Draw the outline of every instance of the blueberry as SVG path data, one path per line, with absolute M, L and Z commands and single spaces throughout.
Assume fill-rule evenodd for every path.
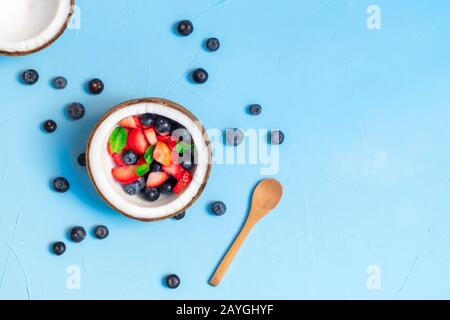
M 78 243 L 82 241 L 86 238 L 86 231 L 83 227 L 79 226 L 75 226 L 77 227 L 73 227 L 70 232 L 70 239 L 74 242 Z
M 174 219 L 179 220 L 183 219 L 185 217 L 186 213 L 185 211 L 184 211 L 180 213 L 175 216 Z
M 239 145 L 243 142 L 244 138 L 244 134 L 241 129 L 235 128 L 233 129 L 227 129 L 226 132 L 226 140 L 227 144 L 234 146 L 238 146 Z
M 179 22 L 177 28 L 178 33 L 184 36 L 188 36 L 189 35 L 194 31 L 194 27 L 191 21 L 187 20 L 183 20 Z
M 176 140 L 177 141 L 183 141 L 187 143 L 191 143 L 192 139 L 192 138 L 188 130 L 184 128 L 176 128 L 172 133 L 172 138 Z
M 59 177 L 53 180 L 53 186 L 54 190 L 60 193 L 64 193 L 67 192 L 70 188 L 70 184 L 68 180 L 66 178 L 62 177 Z
M 159 199 L 160 194 L 157 188 L 145 188 L 143 192 L 144 199 L 150 202 L 153 202 Z
M 270 133 L 269 139 L 271 144 L 275 145 L 279 145 L 283 143 L 285 138 L 284 134 L 282 131 L 278 130 L 272 130 Z
M 54 88 L 58 89 L 62 89 L 66 88 L 68 81 L 67 83 L 67 79 L 61 76 L 59 76 L 53 79 L 53 84 Z
M 167 287 L 173 289 L 177 288 L 180 284 L 180 278 L 176 275 L 175 274 L 171 274 L 166 277 L 166 283 Z
M 39 79 L 39 75 L 37 71 L 33 69 L 29 69 L 31 70 L 26 70 L 22 75 L 23 82 L 28 85 L 32 85 L 36 83 Z
M 221 201 L 217 201 L 213 203 L 212 202 L 211 208 L 212 212 L 217 215 L 220 216 L 224 214 L 225 214 L 226 210 L 227 209 L 225 204 Z
M 170 132 L 172 128 L 172 124 L 170 120 L 164 117 L 158 117 L 155 122 L 155 129 L 160 133 L 166 133 Z
M 106 226 L 102 225 L 98 225 L 100 226 L 96 226 L 94 230 L 95 236 L 99 239 L 103 239 L 107 238 L 109 234 L 109 230 Z
M 139 190 L 143 190 L 146 186 L 146 181 L 144 177 L 140 177 L 136 182 L 138 184 L 139 188 Z
M 153 125 L 155 121 L 155 116 L 153 114 L 147 113 L 146 114 L 142 114 L 139 118 L 140 121 L 143 126 L 149 127 Z
M 128 165 L 134 165 L 138 160 L 138 156 L 136 153 L 131 150 L 128 150 L 123 153 L 122 158 L 123 162 Z
M 220 41 L 216 38 L 208 38 L 206 42 L 206 46 L 208 50 L 213 52 L 218 50 L 220 47 Z
M 59 256 L 65 253 L 66 249 L 66 246 L 64 242 L 58 241 L 60 242 L 56 242 L 52 245 L 52 249 L 53 253 Z
M 43 127 L 45 131 L 49 133 L 53 133 L 57 129 L 57 125 L 55 121 L 53 120 L 48 120 L 44 122 Z
M 209 76 L 207 71 L 206 70 L 202 68 L 198 68 L 193 71 L 192 76 L 193 81 L 199 84 L 203 84 L 204 83 L 208 80 Z
M 190 170 L 193 168 L 194 164 L 194 157 L 192 153 L 188 152 L 182 156 L 182 167 L 186 170 Z
M 86 155 L 85 153 L 81 153 L 78 157 L 77 160 L 79 165 L 83 167 L 87 166 L 86 165 Z
M 159 191 L 161 194 L 165 194 L 167 195 L 171 194 L 173 189 L 173 185 L 172 181 L 169 180 L 165 182 L 159 187 Z
M 85 108 L 81 103 L 75 102 L 71 104 L 70 104 L 68 108 L 68 113 L 69 117 L 73 120 L 78 120 L 84 117 L 85 113 Z
M 129 195 L 136 195 L 141 189 L 141 184 L 138 180 L 132 183 L 123 185 L 123 188 L 125 192 Z
M 150 171 L 153 172 L 158 172 L 162 171 L 162 165 L 158 162 L 154 160 L 151 164 L 150 167 Z
M 254 105 L 250 105 L 248 110 L 251 115 L 257 115 L 261 114 L 262 110 L 262 109 L 261 105 L 257 104 L 252 104 Z
M 104 89 L 104 85 L 103 81 L 97 78 L 90 80 L 88 87 L 91 94 L 98 95 L 102 93 Z

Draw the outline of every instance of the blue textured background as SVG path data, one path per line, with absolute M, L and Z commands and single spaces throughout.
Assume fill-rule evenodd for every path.
M 48 50 L 22 58 L 0 57 L 1 131 L 0 175 L 0 298 L 28 298 L 27 287 L 33 299 L 124 298 L 376 298 L 450 298 L 450 189 L 450 89 L 450 3 L 445 0 L 423 1 L 375 1 L 382 9 L 382 30 L 372 31 L 366 27 L 368 0 L 207 1 L 77 0 L 81 10 L 81 29 L 68 31 Z M 220 287 L 209 287 L 207 280 L 243 222 L 251 189 L 260 178 L 259 166 L 215 166 L 205 192 L 184 220 L 145 224 L 129 220 L 112 211 L 96 195 L 84 170 L 75 163 L 93 125 L 106 109 L 125 100 L 147 96 L 166 97 L 188 106 L 209 128 L 282 128 L 288 137 L 282 148 L 282 167 L 277 177 L 285 185 L 285 196 L 277 210 L 258 225 L 237 256 Z M 50 242 L 65 238 L 70 225 L 82 225 L 89 229 L 99 223 L 110 226 L 111 236 L 103 242 L 90 237 L 79 245 L 68 242 L 67 254 L 57 258 L 49 252 Z M 87 116 L 79 122 L 68 121 L 64 114 L 65 106 L 75 100 L 87 106 Z M 198 87 L 187 80 L 186 72 L 199 65 L 210 71 L 210 82 Z M 184 17 L 195 23 L 195 33 L 184 39 L 173 34 L 174 23 Z M 85 93 L 85 82 L 95 75 L 105 80 L 107 90 L 99 97 Z M 71 191 L 62 195 L 49 190 L 49 182 L 54 176 L 65 175 L 72 183 Z M 41 80 L 31 88 L 18 83 L 20 71 L 32 67 L 40 71 Z M 81 290 L 66 289 L 67 266 L 81 266 Z M 368 265 L 378 265 L 381 270 L 381 290 L 369 290 L 366 285 Z M 222 217 L 211 216 L 206 209 L 210 201 L 220 199 L 228 204 L 228 213 Z M 165 274 L 173 272 L 180 276 L 183 284 L 176 290 L 165 289 L 160 282 Z M 222 42 L 221 50 L 213 54 L 202 49 L 203 40 L 216 35 Z M 56 75 L 65 75 L 71 82 L 66 90 L 54 91 L 48 82 Z M 51 136 L 40 130 L 41 121 L 54 117 L 60 128 Z M 258 101 L 265 109 L 259 118 L 245 114 L 245 106 Z

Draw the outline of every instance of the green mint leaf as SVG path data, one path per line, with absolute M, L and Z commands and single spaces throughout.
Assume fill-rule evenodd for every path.
M 113 131 L 109 139 L 110 152 L 115 153 L 121 153 L 126 144 L 127 140 L 127 132 L 124 128 L 120 127 L 116 127 Z
M 141 164 L 143 165 L 139 165 L 136 169 L 136 171 L 135 171 L 137 175 L 141 177 L 147 173 L 150 169 L 148 164 Z
M 144 155 L 144 158 L 148 165 L 152 163 L 154 159 L 153 157 L 153 153 L 155 149 L 156 145 L 154 145 L 149 147 L 148 147 Z
M 175 147 L 177 152 L 180 153 L 184 153 L 186 151 L 191 149 L 192 148 L 192 144 L 188 144 L 184 142 L 178 142 Z

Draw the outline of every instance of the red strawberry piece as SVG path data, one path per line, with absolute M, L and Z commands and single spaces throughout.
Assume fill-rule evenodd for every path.
M 150 129 L 145 129 L 143 132 L 147 140 L 150 145 L 156 145 L 158 142 L 157 136 L 156 132 L 154 128 L 148 128 Z
M 123 127 L 127 128 L 131 128 L 134 129 L 138 127 L 139 121 L 137 121 L 135 116 L 131 116 L 121 120 L 118 124 Z
M 163 136 L 159 135 L 161 136 L 157 136 L 157 140 L 166 144 L 172 149 L 176 146 L 177 142 L 170 136 Z
M 164 166 L 170 166 L 172 163 L 171 154 L 171 150 L 166 144 L 162 142 L 158 142 L 153 153 L 153 158 Z
M 177 194 L 181 193 L 189 184 L 191 182 L 192 178 L 191 173 L 190 175 L 189 171 L 185 171 L 180 179 L 173 189 L 173 192 Z
M 135 165 L 129 165 L 131 166 L 127 166 L 117 167 L 112 169 L 112 174 L 115 180 L 122 184 L 129 184 L 139 179 L 139 177 L 136 173 L 137 166 Z
M 121 167 L 127 165 L 123 162 L 122 155 L 123 154 L 114 153 L 110 155 L 112 156 L 110 157 L 112 157 L 114 162 L 117 166 Z
M 146 184 L 148 188 L 153 188 L 161 186 L 169 177 L 169 174 L 168 174 L 164 172 L 154 172 L 150 173 L 147 180 L 147 184 Z
M 184 173 L 185 169 L 179 164 L 174 162 L 172 165 L 168 166 L 164 166 L 163 165 L 162 170 L 170 175 L 176 179 L 179 180 L 181 179 Z
M 146 138 L 142 131 L 139 129 L 134 129 L 129 131 L 127 143 L 127 148 L 130 149 L 138 154 L 144 154 L 149 145 Z

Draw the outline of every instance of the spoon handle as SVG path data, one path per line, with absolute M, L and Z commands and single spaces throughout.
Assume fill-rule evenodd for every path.
M 236 254 L 250 231 L 254 225 L 254 223 L 247 221 L 242 228 L 240 232 L 217 268 L 214 274 L 210 279 L 209 284 L 213 286 L 217 286 L 220 282 L 228 269 Z

